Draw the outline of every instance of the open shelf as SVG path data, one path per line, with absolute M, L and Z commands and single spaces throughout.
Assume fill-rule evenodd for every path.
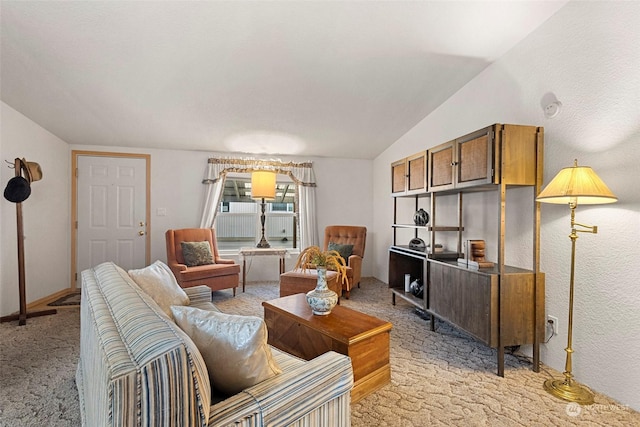
M 450 226 L 419 226 L 411 224 L 392 224 L 392 228 L 399 228 L 418 229 L 430 231 L 464 231 L 464 227 Z
M 410 292 L 406 292 L 405 293 L 403 289 L 393 288 L 391 290 L 393 295 L 400 298 L 421 309 L 424 310 L 424 301 L 416 297 Z

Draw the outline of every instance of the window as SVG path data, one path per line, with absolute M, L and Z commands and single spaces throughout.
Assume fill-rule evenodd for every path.
M 215 222 L 216 235 L 219 249 L 238 249 L 242 247 L 255 246 L 261 239 L 261 201 L 251 199 L 251 179 L 248 173 L 230 174 L 226 177 L 224 190 Z M 276 199 L 272 201 L 266 201 L 265 212 L 265 237 L 272 247 L 296 248 L 298 235 L 295 207 L 295 195 L 296 185 L 286 175 L 278 175 L 276 183 Z

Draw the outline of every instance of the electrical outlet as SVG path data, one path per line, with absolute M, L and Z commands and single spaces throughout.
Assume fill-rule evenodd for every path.
M 557 317 L 549 315 L 547 317 L 547 323 L 551 326 L 553 330 L 553 334 L 556 335 L 558 334 L 558 321 Z

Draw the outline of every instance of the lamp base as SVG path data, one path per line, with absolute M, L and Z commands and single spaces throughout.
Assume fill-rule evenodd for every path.
M 260 241 L 257 245 L 256 247 L 259 248 L 270 248 L 270 244 L 268 242 L 265 238 L 263 235 Z
M 549 379 L 544 382 L 544 388 L 547 392 L 556 397 L 566 401 L 578 403 L 582 405 L 590 405 L 594 403 L 594 394 L 589 390 L 574 381 L 568 382 L 567 380 L 555 379 L 557 380 Z

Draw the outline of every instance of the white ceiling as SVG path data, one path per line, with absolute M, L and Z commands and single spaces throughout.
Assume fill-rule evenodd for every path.
M 563 6 L 567 1 L 410 1 L 286 1 L 157 1 L 2 1 L 1 6 L 1 100 L 70 144 L 143 147 L 265 154 L 373 159 L 491 63 L 499 58 Z

